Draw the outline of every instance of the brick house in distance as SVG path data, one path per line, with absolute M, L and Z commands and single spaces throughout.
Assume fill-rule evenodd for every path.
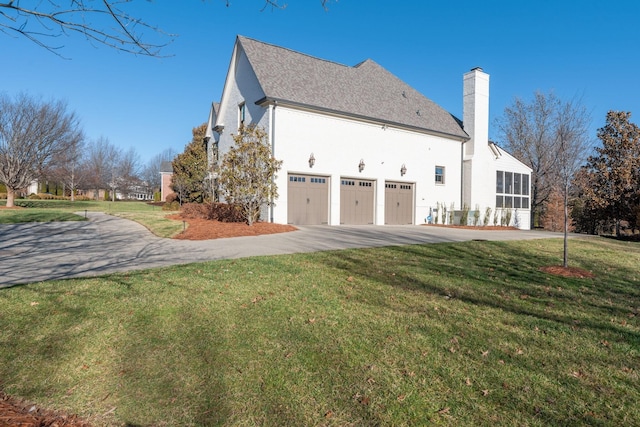
M 161 180 L 161 201 L 166 203 L 167 196 L 173 192 L 171 187 L 173 174 L 172 163 L 168 161 L 162 163 L 160 168 Z

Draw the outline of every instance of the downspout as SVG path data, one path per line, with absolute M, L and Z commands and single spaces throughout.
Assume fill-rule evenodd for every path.
M 274 101 L 274 103 L 269 105 L 269 136 L 271 148 L 271 153 L 274 158 L 275 156 L 275 140 L 274 123 L 274 119 L 275 109 L 277 101 Z M 272 194 L 270 202 L 270 222 L 273 223 L 274 221 L 274 199 Z M 272 189 L 275 184 L 275 177 L 272 176 L 271 181 Z
M 465 166 L 464 159 L 465 147 L 465 143 L 464 141 L 461 145 L 461 175 L 460 196 L 460 208 L 462 211 L 463 207 L 464 199 L 465 181 L 465 177 L 464 170 Z

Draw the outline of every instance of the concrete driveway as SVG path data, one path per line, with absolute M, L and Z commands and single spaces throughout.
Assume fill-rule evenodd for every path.
M 412 244 L 467 241 L 476 239 L 489 240 L 516 240 L 560 237 L 560 234 L 538 231 L 499 231 L 454 229 L 438 227 L 408 226 L 301 226 L 298 231 L 279 234 L 200 241 L 188 241 L 158 238 L 142 226 L 134 222 L 101 213 L 88 213 L 89 221 L 80 222 L 33 223 L 0 225 L 0 288 L 55 279 L 82 277 L 203 261 L 265 255 L 285 254 L 340 249 Z

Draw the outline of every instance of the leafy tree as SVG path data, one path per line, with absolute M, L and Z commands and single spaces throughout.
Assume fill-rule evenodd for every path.
M 270 147 L 267 142 L 267 135 L 263 128 L 252 125 L 247 127 L 243 126 L 234 137 L 235 144 L 223 157 L 220 169 L 220 184 L 226 200 L 230 203 L 239 205 L 248 224 L 251 225 L 259 219 L 261 207 L 270 204 L 277 196 L 277 186 L 273 181 L 283 162 L 275 159 L 272 155 Z
M 620 220 L 626 220 L 636 225 L 637 212 L 640 205 L 640 128 L 635 124 L 630 122 L 631 112 L 608 111 L 606 118 L 606 125 L 598 130 L 597 135 L 602 143 L 602 147 L 596 147 L 596 155 L 590 156 L 583 172 L 584 174 L 581 189 L 584 195 L 587 210 L 598 213 L 600 218 L 614 220 L 616 228 L 616 235 L 620 237 Z
M 15 193 L 28 185 L 42 175 L 54 158 L 70 150 L 84 138 L 79 122 L 74 113 L 67 112 L 67 107 L 65 103 L 60 101 L 43 102 L 23 94 L 13 99 L 5 95 L 0 95 L 0 181 L 7 186 L 7 207 L 14 206 Z
M 133 0 L 73 0 L 69 1 L 53 0 L 33 2 L 10 0 L 0 3 L 0 32 L 23 36 L 40 46 L 59 55 L 60 46 L 53 45 L 49 42 L 62 35 L 79 34 L 90 42 L 100 44 L 124 52 L 153 57 L 160 56 L 162 48 L 169 44 L 175 35 L 166 33 L 154 25 L 146 22 L 142 18 L 131 15 L 128 10 Z M 264 0 L 264 8 L 270 7 L 284 9 L 286 5 L 280 5 L 277 0 Z M 329 0 L 321 0 L 321 4 L 325 9 Z M 231 5 L 229 0 L 224 0 L 227 7 Z
M 206 149 L 204 140 L 206 132 L 207 123 L 204 123 L 192 129 L 192 140 L 185 148 L 184 152 L 176 156 L 172 163 L 173 171 L 174 172 L 172 188 L 180 196 L 180 203 L 189 202 L 203 202 L 206 196 L 206 193 L 204 185 L 208 166 Z

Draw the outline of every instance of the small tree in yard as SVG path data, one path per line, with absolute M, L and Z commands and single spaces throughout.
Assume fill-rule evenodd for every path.
M 252 125 L 247 127 L 241 127 L 238 134 L 234 136 L 235 145 L 223 156 L 219 178 L 223 194 L 228 202 L 240 206 L 245 219 L 250 226 L 259 219 L 260 209 L 263 205 L 269 205 L 277 196 L 277 186 L 273 181 L 282 164 L 272 156 L 271 150 L 267 142 L 267 134 L 262 128 Z

